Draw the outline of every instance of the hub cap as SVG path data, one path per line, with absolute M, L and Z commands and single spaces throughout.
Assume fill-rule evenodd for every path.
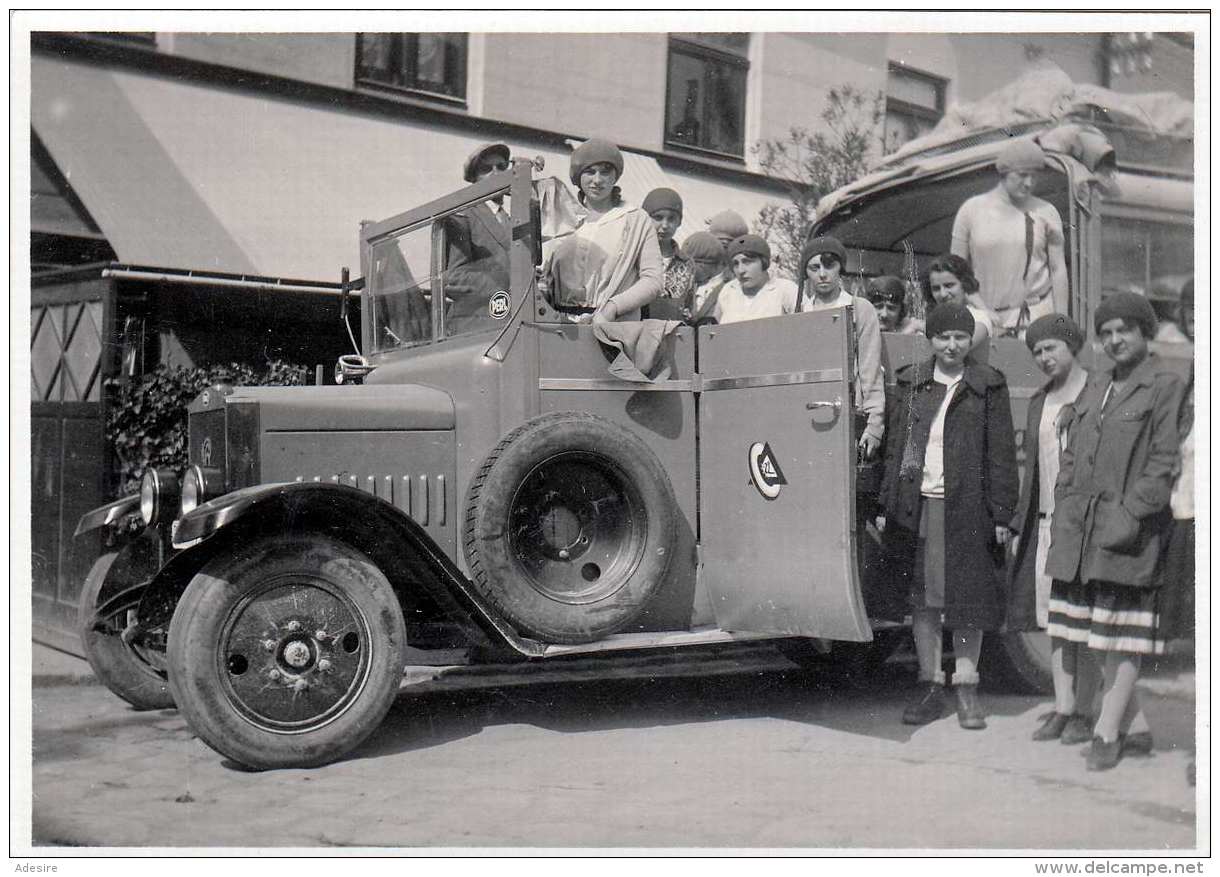
M 372 656 L 370 629 L 363 615 L 343 591 L 325 579 L 296 575 L 266 582 L 245 596 L 231 611 L 221 631 L 218 653 L 220 677 L 231 705 L 247 720 L 264 729 L 285 733 L 310 731 L 336 718 L 357 698 L 368 676 Z
M 573 604 L 596 602 L 622 587 L 640 561 L 644 550 L 646 521 L 642 498 L 629 482 L 607 459 L 590 454 L 574 452 L 558 455 L 536 466 L 526 477 L 514 497 L 510 510 L 510 543 L 521 575 L 539 592 L 558 601 Z

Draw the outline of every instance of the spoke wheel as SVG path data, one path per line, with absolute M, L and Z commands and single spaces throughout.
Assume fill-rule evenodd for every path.
M 260 728 L 283 733 L 306 732 L 328 723 L 357 698 L 368 680 L 372 632 L 366 618 L 352 600 L 324 579 L 297 575 L 264 582 L 236 604 L 220 633 L 217 674 L 235 711 Z
M 267 538 L 234 553 L 217 556 L 192 580 L 176 609 L 169 634 L 169 670 L 181 711 L 200 738 L 223 755 L 254 768 L 303 767 L 328 763 L 356 747 L 380 724 L 396 695 L 404 667 L 405 628 L 401 608 L 387 579 L 366 556 L 344 544 L 323 536 Z

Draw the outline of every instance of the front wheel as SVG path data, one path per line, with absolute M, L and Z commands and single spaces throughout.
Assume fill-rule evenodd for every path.
M 168 668 L 180 709 L 197 735 L 216 751 L 240 763 L 258 769 L 317 766 L 335 760 L 363 742 L 381 723 L 396 697 L 404 666 L 405 627 L 401 609 L 389 581 L 367 557 L 343 543 L 321 536 L 264 539 L 238 552 L 213 559 L 194 577 L 177 606 L 169 631 Z
M 167 709 L 174 707 L 174 699 L 168 688 L 164 663 L 164 653 L 134 641 L 126 641 L 121 637 L 128 623 L 128 616 L 138 607 L 139 595 L 109 608 L 106 617 L 97 617 L 99 598 L 119 556 L 119 552 L 106 552 L 97 559 L 86 576 L 79 602 L 77 621 L 81 643 L 87 659 L 97 678 L 115 694 L 139 710 Z

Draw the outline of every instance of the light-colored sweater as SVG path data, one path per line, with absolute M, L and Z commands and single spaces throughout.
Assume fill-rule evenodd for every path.
M 855 407 L 867 415 L 866 434 L 880 440 L 884 433 L 885 423 L 885 400 L 881 361 L 882 346 L 880 324 L 874 306 L 866 299 L 841 290 L 838 297 L 828 302 L 819 300 L 808 291 L 804 291 L 800 310 L 811 311 L 846 306 L 853 307 L 853 325 L 856 343 L 856 372 Z
M 560 306 L 598 308 L 611 298 L 616 298 L 617 319 L 639 320 L 639 309 L 653 301 L 662 290 L 663 272 L 659 246 L 651 219 L 640 209 L 621 203 L 600 216 L 585 216 L 572 234 L 557 239 L 543 272 L 550 274 L 553 301 Z

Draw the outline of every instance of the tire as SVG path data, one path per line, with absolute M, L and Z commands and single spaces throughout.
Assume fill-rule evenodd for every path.
M 343 543 L 318 535 L 264 538 L 236 552 L 214 558 L 192 579 L 176 609 L 169 632 L 168 667 L 180 709 L 194 732 L 215 751 L 241 764 L 258 769 L 317 766 L 336 760 L 360 744 L 380 725 L 395 699 L 404 669 L 405 625 L 401 609 L 389 581 L 367 557 Z
M 983 648 L 980 660 L 980 674 L 990 688 L 1023 694 L 1051 694 L 1053 690 L 1050 660 L 1050 639 L 1044 631 L 989 633 L 983 636 Z
M 94 622 L 98 599 L 118 556 L 119 552 L 106 552 L 96 560 L 86 577 L 78 605 L 77 628 L 85 655 L 97 679 L 118 696 L 138 710 L 152 710 L 174 708 L 175 702 L 167 683 L 163 653 L 122 642 L 121 634 L 126 626 L 127 611 L 138 606 L 138 599 L 122 605 L 101 622 L 99 630 Z
M 640 615 L 663 584 L 675 544 L 675 499 L 666 472 L 645 442 L 627 430 L 593 414 L 566 412 L 540 416 L 509 434 L 489 455 L 471 483 L 465 507 L 464 548 L 474 586 L 513 626 L 526 635 L 556 643 L 587 643 L 616 632 Z

